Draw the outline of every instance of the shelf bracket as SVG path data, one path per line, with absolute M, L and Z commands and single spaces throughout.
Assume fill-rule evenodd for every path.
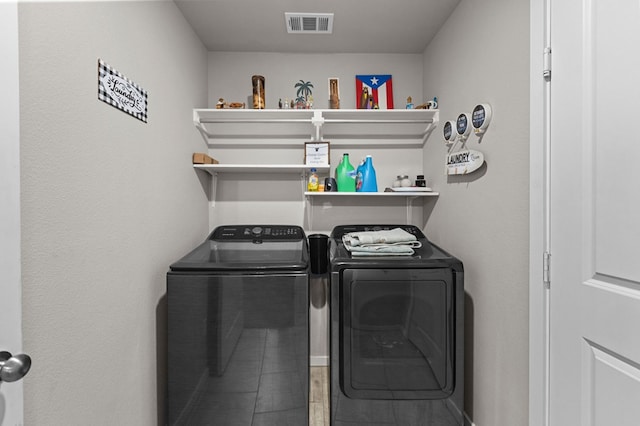
M 427 124 L 427 126 L 423 134 L 422 139 L 422 147 L 424 147 L 426 143 L 427 140 L 432 132 L 436 127 L 437 126 L 437 122 L 436 121 L 432 121 Z
M 211 196 L 210 206 L 211 208 L 215 208 L 216 204 L 217 193 L 218 177 L 218 172 L 214 172 L 210 174 L 212 175 L 211 181 L 210 198 Z
M 322 141 L 322 134 L 321 129 L 325 121 L 321 110 L 316 110 L 311 120 L 314 127 L 314 135 L 311 135 L 312 141 Z
M 308 229 L 311 229 L 313 222 L 313 205 L 311 197 L 304 194 L 307 188 L 307 181 L 306 174 L 303 172 L 301 175 L 301 180 L 302 200 L 302 204 L 303 226 Z M 305 216 L 307 221 L 306 225 L 304 222 Z
M 200 133 L 203 139 L 208 146 L 208 141 L 211 136 L 203 125 L 197 112 L 194 109 L 194 114 L 193 118 L 194 124 L 196 128 Z
M 412 196 L 407 196 L 406 199 L 406 223 L 407 225 L 411 225 L 413 224 L 412 219 L 412 213 L 413 201 L 419 197 Z

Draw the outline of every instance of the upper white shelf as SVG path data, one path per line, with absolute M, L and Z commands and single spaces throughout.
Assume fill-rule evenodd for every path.
M 305 110 L 289 109 L 195 109 L 193 118 L 195 125 L 209 144 L 248 140 L 255 141 L 263 140 L 272 145 L 276 139 L 281 143 L 300 143 L 300 139 L 311 141 L 329 141 L 334 145 L 353 143 L 354 141 L 363 140 L 370 144 L 388 144 L 391 140 L 399 143 L 423 145 L 427 137 L 439 120 L 439 110 L 416 109 L 404 110 L 318 109 Z
M 315 168 L 320 172 L 328 172 L 330 167 L 331 166 L 315 166 L 294 164 L 210 164 L 195 164 L 192 166 L 196 169 L 204 170 L 213 175 L 219 172 L 226 173 L 240 173 L 244 174 L 261 173 L 289 173 L 307 175 L 311 168 Z

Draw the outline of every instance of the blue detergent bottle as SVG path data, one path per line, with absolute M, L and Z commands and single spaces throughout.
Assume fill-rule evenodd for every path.
M 372 155 L 367 155 L 363 166 L 362 167 L 362 185 L 359 192 L 378 192 L 376 173 L 372 163 Z

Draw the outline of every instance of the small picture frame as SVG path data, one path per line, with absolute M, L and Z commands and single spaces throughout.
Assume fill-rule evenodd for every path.
M 327 140 L 323 142 L 305 142 L 305 151 L 304 164 L 310 166 L 329 166 L 330 158 L 330 144 Z

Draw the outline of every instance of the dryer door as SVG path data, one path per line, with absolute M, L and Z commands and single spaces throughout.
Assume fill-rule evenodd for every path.
M 341 333 L 340 380 L 342 391 L 352 399 L 444 399 L 451 395 L 454 389 L 455 317 L 455 293 L 453 272 L 448 268 L 425 269 L 346 269 L 341 272 L 341 295 L 340 311 Z

